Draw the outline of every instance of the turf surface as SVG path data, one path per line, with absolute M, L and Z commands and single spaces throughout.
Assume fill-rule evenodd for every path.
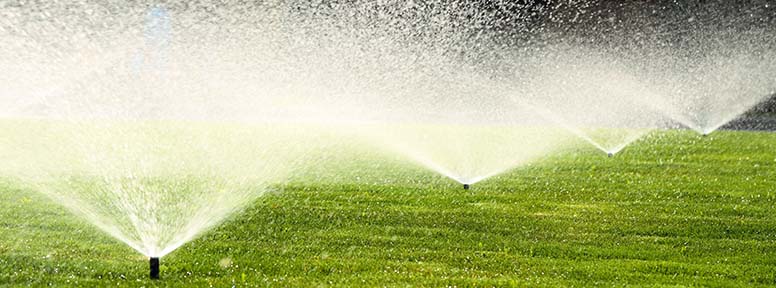
M 389 157 L 350 153 L 279 186 L 244 211 L 162 259 L 161 281 L 147 280 L 148 264 L 145 258 L 72 215 L 48 199 L 9 181 L 0 181 L 0 285 L 109 286 L 301 286 L 596 286 L 710 286 L 731 287 L 776 285 L 776 133 L 719 132 L 707 137 L 677 131 L 655 133 L 612 158 L 592 149 L 571 150 L 484 181 L 465 191 L 460 185 L 421 168 Z

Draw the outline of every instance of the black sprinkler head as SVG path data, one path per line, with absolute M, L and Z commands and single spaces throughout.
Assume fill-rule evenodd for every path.
M 151 257 L 150 260 L 150 278 L 153 279 L 159 279 L 159 268 L 160 262 L 158 257 Z
M 470 188 L 470 184 L 463 184 L 463 189 L 465 190 L 469 190 Z
M 610 152 L 606 155 L 608 155 L 608 157 L 613 157 L 614 155 L 615 154 Z

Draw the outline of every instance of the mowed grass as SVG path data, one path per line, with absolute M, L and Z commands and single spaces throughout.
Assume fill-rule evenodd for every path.
M 576 286 L 707 286 L 730 287 L 776 285 L 776 133 L 719 132 L 705 138 L 686 131 L 658 132 L 630 146 L 613 158 L 590 148 L 567 151 L 476 184 L 466 192 L 458 184 L 401 160 L 369 153 L 345 153 L 302 174 L 253 203 L 248 209 L 162 259 L 162 280 L 148 280 L 148 260 L 75 217 L 46 198 L 8 181 L 0 182 L 0 284 L 43 286 L 258 286 Z

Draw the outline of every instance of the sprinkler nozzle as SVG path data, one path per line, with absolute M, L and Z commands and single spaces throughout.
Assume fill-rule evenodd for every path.
M 613 157 L 614 155 L 614 153 L 609 152 L 608 154 L 607 152 L 608 157 Z
M 470 188 L 470 184 L 463 184 L 463 189 L 465 190 L 469 190 Z
M 160 262 L 158 257 L 151 257 L 149 263 L 150 261 L 150 279 L 159 279 L 159 268 Z

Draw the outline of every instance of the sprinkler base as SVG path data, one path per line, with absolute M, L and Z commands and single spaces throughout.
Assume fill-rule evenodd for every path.
M 153 279 L 159 279 L 159 258 L 157 257 L 151 257 L 149 263 L 150 261 L 150 278 Z
M 470 188 L 470 184 L 463 184 L 463 189 L 465 190 L 469 190 Z

